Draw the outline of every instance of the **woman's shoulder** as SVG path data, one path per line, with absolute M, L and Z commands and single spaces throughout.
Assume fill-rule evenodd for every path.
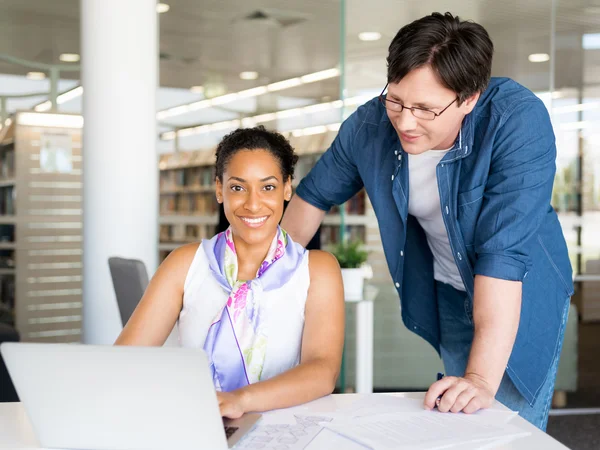
M 321 250 L 309 250 L 309 270 L 311 278 L 318 277 L 327 277 L 341 272 L 339 264 L 336 258 L 329 252 Z
M 160 265 L 160 269 L 163 273 L 167 272 L 172 276 L 174 276 L 182 280 L 182 281 L 186 279 L 189 270 L 193 263 L 202 243 L 197 242 L 195 243 L 186 244 L 177 248 L 170 253 Z
M 206 277 L 209 272 L 208 268 L 209 264 L 204 252 L 201 242 L 195 242 L 180 246 L 170 253 L 161 265 L 162 272 L 167 274 L 174 279 L 178 280 L 183 287 L 184 292 L 189 289 L 199 286 Z
M 187 261 L 187 266 L 189 266 L 193 260 L 197 253 L 201 245 L 200 241 L 187 244 L 178 247 L 170 253 L 165 260 L 165 262 L 169 261 L 170 263 L 180 265 L 185 264 Z

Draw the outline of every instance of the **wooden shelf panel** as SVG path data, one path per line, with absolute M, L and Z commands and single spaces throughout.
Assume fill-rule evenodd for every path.
M 215 193 L 215 186 L 213 185 L 211 186 L 194 186 L 190 187 L 182 186 L 169 189 L 165 188 L 160 190 L 160 195 L 186 194 L 207 193 Z
M 4 179 L 0 178 L 0 187 L 8 187 L 13 186 L 17 183 L 16 182 L 14 178 L 6 178 Z
M 10 215 L 0 215 L 0 224 L 15 224 L 16 222 L 16 216 Z
M 159 224 L 164 225 L 190 224 L 191 225 L 218 225 L 219 218 L 217 214 L 213 215 L 161 215 L 159 218 Z
M 345 217 L 345 225 L 350 225 L 377 226 L 377 221 L 375 217 L 368 216 L 362 215 L 349 215 L 348 213 Z M 336 214 L 326 215 L 323 221 L 323 225 L 341 225 L 341 219 L 340 215 Z

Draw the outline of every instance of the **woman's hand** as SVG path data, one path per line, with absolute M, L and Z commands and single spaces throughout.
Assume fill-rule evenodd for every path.
M 240 391 L 234 391 L 232 392 L 217 392 L 217 397 L 221 414 L 222 417 L 226 417 L 232 419 L 236 419 L 242 416 L 245 411 L 243 401 L 243 397 Z

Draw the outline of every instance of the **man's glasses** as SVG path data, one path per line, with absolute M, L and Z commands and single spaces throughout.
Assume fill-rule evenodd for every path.
M 458 96 L 448 105 L 438 113 L 430 110 L 416 107 L 407 107 L 400 103 L 386 98 L 384 95 L 385 89 L 386 91 L 388 85 L 386 84 L 381 94 L 379 95 L 379 99 L 386 109 L 390 111 L 397 112 L 401 112 L 405 109 L 410 110 L 413 116 L 419 119 L 427 120 L 431 121 L 439 116 L 458 100 Z

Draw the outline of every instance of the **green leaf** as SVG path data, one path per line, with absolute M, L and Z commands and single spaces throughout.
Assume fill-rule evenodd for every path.
M 331 252 L 337 259 L 341 268 L 357 268 L 367 261 L 368 253 L 362 248 L 363 246 L 362 242 L 358 241 L 354 241 L 343 243 L 339 243 L 331 248 Z

